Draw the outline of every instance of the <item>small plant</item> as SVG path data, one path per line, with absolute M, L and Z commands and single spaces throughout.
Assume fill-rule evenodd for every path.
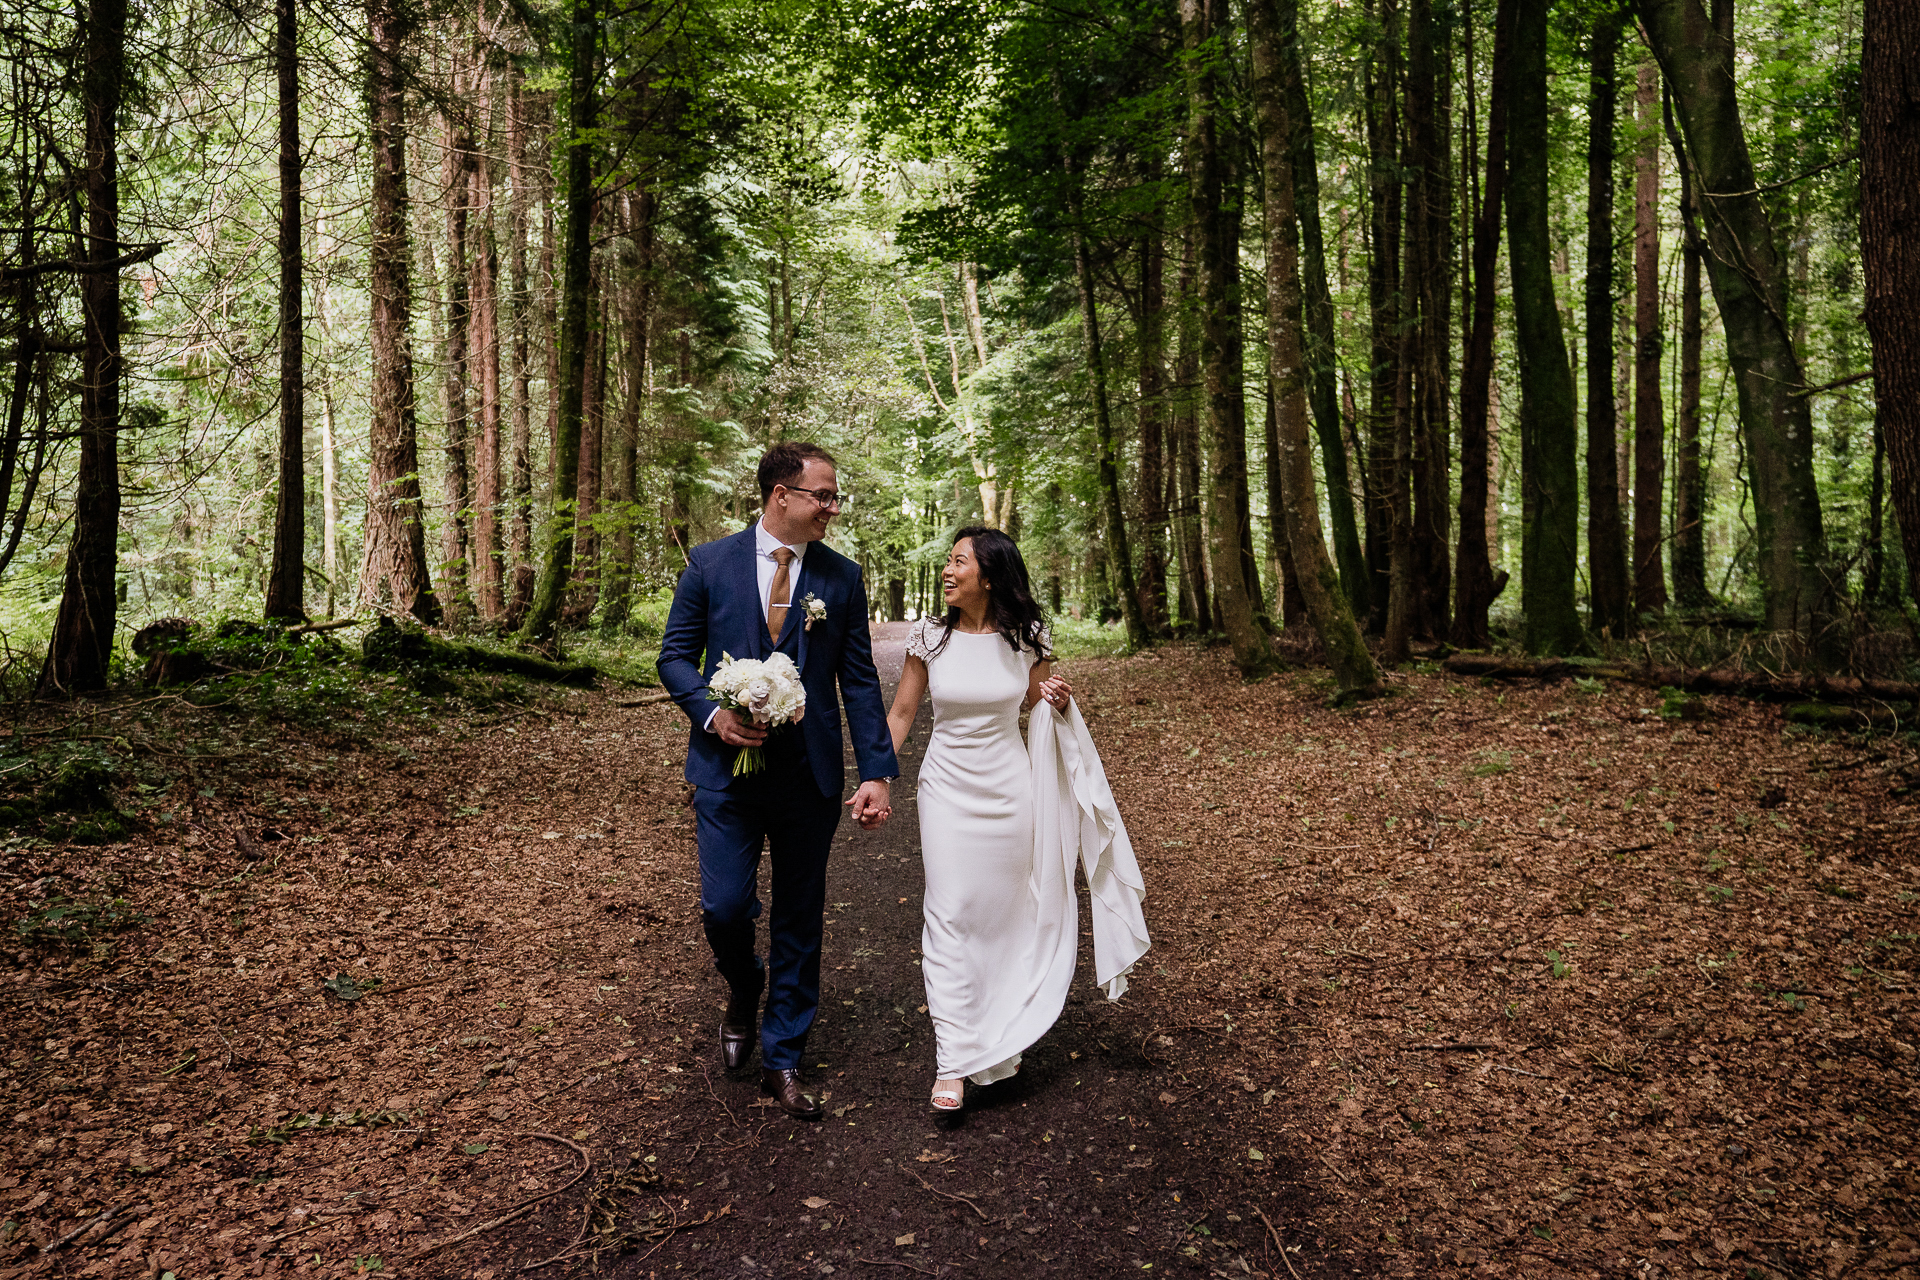
M 1723 904 L 1735 897 L 1737 891 L 1729 886 L 1721 885 L 1709 885 L 1707 891 L 1717 904 Z
M 297 1115 L 280 1125 L 250 1128 L 246 1141 L 248 1145 L 283 1144 L 295 1134 L 304 1130 L 361 1127 L 375 1128 L 403 1124 L 413 1119 L 413 1113 L 405 1111 L 355 1109 L 355 1111 L 330 1114 L 310 1113 Z
M 1561 950 L 1549 950 L 1545 955 L 1551 977 L 1555 979 L 1566 979 L 1574 972 L 1570 957 L 1570 943 L 1567 949 Z
M 99 935 L 144 923 L 148 918 L 132 910 L 126 898 L 83 899 L 56 895 L 43 900 L 27 913 L 13 921 L 12 932 L 28 943 L 48 945 L 91 946 Z
M 1490 777 L 1505 774 L 1511 771 L 1512 757 L 1510 752 L 1498 750 L 1490 750 L 1482 754 L 1482 758 L 1469 764 L 1467 771 L 1471 777 Z
M 1588 677 L 1575 677 L 1573 683 L 1576 690 L 1582 694 L 1595 695 L 1602 693 L 1605 687 L 1604 682 L 1600 679 Z

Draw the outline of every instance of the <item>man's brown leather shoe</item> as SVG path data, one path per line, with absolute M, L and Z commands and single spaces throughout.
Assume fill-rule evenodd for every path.
M 730 1000 L 720 1028 L 720 1039 L 723 1067 L 730 1071 L 739 1070 L 749 1062 L 756 1034 L 756 1017 L 758 1000 L 757 995 L 753 998 L 744 1000 L 736 996 Z
M 802 1090 L 799 1071 L 795 1069 L 769 1069 L 761 1071 L 761 1092 L 776 1099 L 781 1109 L 791 1117 L 805 1121 L 817 1121 L 823 1118 L 824 1112 L 818 1103 Z

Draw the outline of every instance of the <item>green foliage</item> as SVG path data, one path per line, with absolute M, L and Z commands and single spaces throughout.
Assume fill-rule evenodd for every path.
M 390 1127 L 406 1123 L 414 1118 L 414 1112 L 396 1110 L 356 1108 L 351 1111 L 328 1113 L 300 1113 L 276 1125 L 250 1127 L 246 1141 L 248 1145 L 283 1145 L 299 1132 L 344 1128 L 373 1128 Z
M 1663 719 L 1693 721 L 1705 719 L 1707 709 L 1704 700 L 1683 690 L 1664 685 L 1659 691 L 1661 699 L 1659 714 Z
M 1480 753 L 1480 758 L 1469 763 L 1466 769 L 1469 776 L 1482 778 L 1502 775 L 1511 771 L 1512 763 L 1512 753 L 1502 750 L 1490 749 Z
M 347 1003 L 356 1002 L 373 989 L 382 984 L 383 980 L 378 978 L 355 978 L 343 972 L 323 981 L 322 988 L 328 995 Z
M 1117 623 L 1106 623 L 1058 615 L 1050 621 L 1050 630 L 1056 661 L 1123 656 L 1127 651 L 1125 628 Z
M 75 948 L 95 946 L 106 934 L 130 928 L 146 922 L 146 916 L 132 910 L 127 899 L 119 897 L 76 898 L 54 895 L 43 899 L 12 923 L 11 930 L 15 937 L 29 944 Z

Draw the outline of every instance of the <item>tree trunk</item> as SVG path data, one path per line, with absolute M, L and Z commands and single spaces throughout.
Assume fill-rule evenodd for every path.
M 1866 0 L 1860 79 L 1864 94 L 1862 117 L 1861 248 L 1865 275 L 1865 317 L 1873 343 L 1877 410 L 1876 430 L 1891 470 L 1894 504 L 1903 539 L 1910 597 L 1920 601 L 1920 158 L 1920 12 L 1907 0 Z
M 448 116 L 444 118 L 443 182 L 447 266 L 445 279 L 446 337 L 443 388 L 445 413 L 443 450 L 445 462 L 444 487 L 447 516 L 442 528 L 442 575 L 450 620 L 470 614 L 472 603 L 469 593 L 469 512 L 472 500 L 469 448 L 471 432 L 468 391 L 472 321 L 468 243 L 470 184 L 469 171 L 474 165 L 474 145 L 464 125 Z M 457 93 L 464 78 L 457 65 L 453 74 Z
M 1141 496 L 1143 537 L 1140 544 L 1138 590 L 1143 624 L 1148 635 L 1157 639 L 1167 633 L 1168 611 L 1164 541 L 1167 522 L 1166 420 L 1164 242 L 1157 227 L 1139 240 L 1140 312 L 1138 319 L 1137 421 L 1141 443 L 1137 488 Z
M 1249 0 L 1246 8 L 1254 76 L 1253 87 L 1264 173 L 1270 402 L 1274 407 L 1268 466 L 1270 476 L 1278 473 L 1278 505 L 1270 508 L 1277 526 L 1283 526 L 1294 569 L 1287 580 L 1297 583 L 1306 612 L 1322 642 L 1342 694 L 1377 690 L 1380 678 L 1327 551 L 1320 523 L 1311 462 L 1307 384 L 1310 372 L 1302 339 L 1303 313 L 1296 231 L 1291 143 L 1297 132 L 1287 114 L 1284 8 L 1287 0 Z
M 1492 568 L 1491 527 L 1497 531 L 1498 494 L 1489 495 L 1489 477 L 1494 474 L 1491 400 L 1498 254 L 1504 198 L 1509 81 L 1514 0 L 1502 0 L 1497 13 L 1489 102 L 1484 186 L 1475 211 L 1471 253 L 1471 314 L 1461 376 L 1460 539 L 1457 546 L 1455 610 L 1449 639 L 1457 646 L 1479 648 L 1489 643 L 1488 609 L 1498 593 Z
M 585 626 L 597 605 L 601 578 L 600 549 L 601 512 L 604 498 L 604 472 L 607 452 L 608 312 L 605 281 L 599 265 L 590 267 L 588 290 L 595 316 L 589 338 L 588 362 L 583 390 L 576 507 L 574 584 L 563 612 L 563 621 L 570 626 Z
M 299 137 L 299 73 L 296 0 L 276 0 L 275 62 L 278 94 L 280 205 L 279 211 L 280 395 L 279 471 L 272 558 L 263 613 L 268 620 L 304 621 L 305 474 L 304 469 L 304 322 L 302 280 L 302 156 Z
M 1547 45 L 1549 0 L 1517 0 L 1513 34 L 1508 134 L 1510 171 L 1507 192 L 1509 244 L 1516 336 L 1522 386 L 1523 598 L 1526 646 L 1533 653 L 1560 655 L 1578 651 L 1585 644 L 1576 602 L 1579 501 L 1576 460 L 1577 418 L 1575 391 L 1554 289 L 1549 221 L 1549 128 Z
M 573 0 L 569 74 L 570 106 L 566 148 L 566 264 L 561 311 L 551 521 L 540 576 L 522 633 L 530 641 L 550 641 L 555 637 L 573 565 L 575 504 L 580 470 L 584 386 L 588 366 L 595 153 L 592 140 L 598 124 L 596 11 L 591 0 Z
M 418 459 L 413 360 L 410 340 L 411 284 L 406 161 L 405 84 L 399 49 L 411 32 L 405 8 L 394 0 L 366 0 L 370 38 L 369 89 L 373 167 L 370 204 L 369 287 L 371 298 L 369 346 L 372 369 L 370 400 L 369 494 L 359 595 L 370 604 L 384 604 L 429 626 L 441 619 L 427 564 Z
M 609 581 L 609 597 L 604 615 L 608 626 L 624 626 L 630 613 L 637 552 L 636 526 L 638 521 L 638 457 L 643 418 L 650 402 L 651 380 L 653 209 L 651 189 L 641 182 L 628 193 L 626 201 L 629 239 L 634 248 L 633 279 L 622 292 L 626 390 L 622 411 L 622 426 L 617 453 L 616 480 L 621 511 L 615 526 L 614 565 Z
M 338 464 L 332 387 L 323 384 L 321 392 L 322 408 L 321 441 L 323 534 L 322 565 L 327 584 L 326 617 L 335 617 L 339 558 Z
M 560 272 L 556 257 L 559 234 L 556 228 L 556 195 L 553 177 L 552 142 L 556 135 L 552 98 L 544 97 L 535 124 L 536 135 L 543 140 L 541 160 L 533 166 L 534 184 L 542 219 L 542 233 L 538 260 L 540 341 L 546 355 L 546 477 L 550 510 L 559 474 L 559 458 L 561 394 L 561 324 L 559 316 Z M 537 581 L 529 596 L 529 612 L 538 589 Z M 536 551 L 536 556 L 544 565 L 547 551 Z M 570 499 L 573 481 L 569 480 L 566 494 Z
M 81 275 L 80 297 L 83 332 L 78 463 L 75 474 L 74 524 L 66 559 L 62 595 L 37 689 L 42 697 L 92 692 L 106 688 L 117 613 L 117 555 L 121 497 L 117 440 L 120 420 L 122 314 L 119 267 L 98 267 Z M 90 264 L 108 263 L 120 256 L 117 127 L 124 89 L 127 0 L 93 0 L 80 21 L 81 89 L 85 134 L 80 186 L 85 200 L 86 236 L 72 256 Z
M 1656 115 L 1660 92 L 1658 67 L 1650 61 L 1639 67 L 1636 101 L 1638 140 L 1635 157 L 1635 385 L 1633 574 L 1635 611 L 1640 614 L 1665 612 L 1668 600 L 1664 577 L 1662 524 L 1665 477 L 1665 427 L 1663 389 L 1661 383 L 1664 330 L 1660 307 L 1659 244 L 1659 132 Z
M 1434 20 L 1432 0 L 1410 0 L 1408 31 L 1406 172 L 1408 195 L 1408 259 L 1404 298 L 1417 312 L 1412 368 L 1414 376 L 1411 535 L 1413 585 L 1412 624 L 1418 635 L 1433 636 L 1445 632 L 1450 604 L 1451 444 L 1445 384 L 1450 320 L 1446 283 L 1450 188 L 1450 139 L 1440 117 L 1445 108 L 1444 80 L 1437 71 L 1447 63 Z
M 1343 440 L 1337 392 L 1338 358 L 1335 335 L 1335 315 L 1327 272 L 1313 119 L 1306 87 L 1298 26 L 1299 0 L 1280 0 L 1278 6 L 1280 75 L 1290 129 L 1289 156 L 1293 180 L 1293 203 L 1298 217 L 1305 306 L 1305 334 L 1309 401 L 1325 474 L 1332 539 L 1341 582 L 1356 614 L 1366 615 L 1368 579 L 1364 550 L 1354 507 L 1351 476 Z
M 1269 639 L 1256 623 L 1254 602 L 1244 568 L 1241 502 L 1247 486 L 1244 419 L 1234 411 L 1240 373 L 1235 295 L 1238 281 L 1237 225 L 1227 226 L 1225 164 L 1218 132 L 1225 37 L 1217 0 L 1179 0 L 1189 107 L 1185 140 L 1191 217 L 1195 227 L 1198 267 L 1198 321 L 1205 410 L 1211 445 L 1211 519 L 1212 572 L 1218 608 L 1242 679 L 1258 680 L 1278 667 Z
M 1174 372 L 1175 400 L 1170 483 L 1175 495 L 1169 505 L 1180 578 L 1180 600 L 1185 621 L 1202 633 L 1219 630 L 1206 570 L 1201 530 L 1198 425 L 1199 401 L 1199 333 L 1193 305 L 1197 296 L 1197 231 L 1190 217 L 1183 232 L 1182 263 L 1178 290 L 1179 350 Z
M 1671 570 L 1674 598 L 1682 608 L 1701 609 L 1714 603 L 1706 581 L 1705 525 L 1707 497 L 1701 465 L 1700 439 L 1703 329 L 1702 318 L 1702 266 L 1704 249 L 1698 223 L 1697 186 L 1688 166 L 1672 111 L 1670 91 L 1665 97 L 1665 129 L 1674 153 L 1681 187 L 1682 243 L 1679 399 L 1677 408 Z
M 1070 154 L 1064 157 L 1069 187 L 1068 198 L 1076 276 L 1081 307 L 1083 338 L 1093 401 L 1097 453 L 1096 462 L 1109 560 L 1117 580 L 1111 584 L 1117 594 L 1130 648 L 1144 648 L 1152 639 L 1144 618 L 1134 574 L 1120 488 L 1107 389 L 1107 373 L 1090 257 L 1085 237 L 1078 165 Z
M 1384 633 L 1391 610 L 1391 550 L 1396 522 L 1412 516 L 1395 508 L 1395 496 L 1403 490 L 1395 473 L 1396 396 L 1401 344 L 1401 292 L 1402 204 L 1400 134 L 1398 110 L 1399 54 L 1397 0 L 1382 0 L 1379 43 L 1368 58 L 1365 91 L 1365 120 L 1368 149 L 1368 286 L 1370 317 L 1370 392 L 1368 432 L 1367 554 L 1371 575 L 1367 596 L 1371 604 L 1370 629 Z
M 505 617 L 508 626 L 518 628 L 529 606 L 535 577 L 532 567 L 531 322 L 531 293 L 527 263 L 530 171 L 527 158 L 528 107 L 520 74 L 514 71 L 509 91 L 509 179 L 512 186 L 509 207 L 509 321 L 512 345 L 511 450 L 508 504 L 507 562 L 511 566 L 512 588 Z
M 1624 15 L 1616 12 L 1596 16 L 1589 37 L 1587 258 L 1585 284 L 1586 467 L 1588 502 L 1587 546 L 1592 628 L 1618 640 L 1633 635 L 1618 469 L 1618 424 L 1612 384 L 1615 289 L 1615 140 L 1618 94 L 1617 54 Z
M 1786 271 L 1765 205 L 1758 192 L 1737 102 L 1732 31 L 1718 28 L 1701 0 L 1636 0 L 1636 9 L 1673 96 L 1692 171 L 1699 184 L 1709 252 L 1708 272 L 1726 336 L 1728 357 L 1737 389 L 1754 499 L 1758 568 L 1765 600 L 1765 625 L 1772 631 L 1796 633 L 1829 657 L 1839 637 L 1825 626 L 1833 606 L 1820 504 L 1813 471 L 1811 414 L 1801 364 L 1792 345 L 1787 316 Z M 1881 386 L 1882 403 L 1892 399 Z
M 490 148 L 475 152 L 476 162 L 470 166 L 472 306 L 472 360 L 478 365 L 479 421 L 475 455 L 473 554 L 476 580 L 476 607 L 482 620 L 495 624 L 503 615 L 501 514 L 502 498 L 501 366 L 499 311 L 499 269 L 494 211 L 494 168 Z M 480 118 L 483 123 L 491 119 L 487 97 L 481 97 Z

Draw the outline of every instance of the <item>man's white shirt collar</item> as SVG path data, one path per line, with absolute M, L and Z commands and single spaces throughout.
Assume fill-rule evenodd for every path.
M 775 551 L 784 545 L 765 528 L 764 517 L 755 524 L 756 544 L 756 554 L 761 558 L 772 559 Z M 796 564 L 804 559 L 809 543 L 803 541 L 796 545 L 791 545 L 787 548 L 793 552 Z

